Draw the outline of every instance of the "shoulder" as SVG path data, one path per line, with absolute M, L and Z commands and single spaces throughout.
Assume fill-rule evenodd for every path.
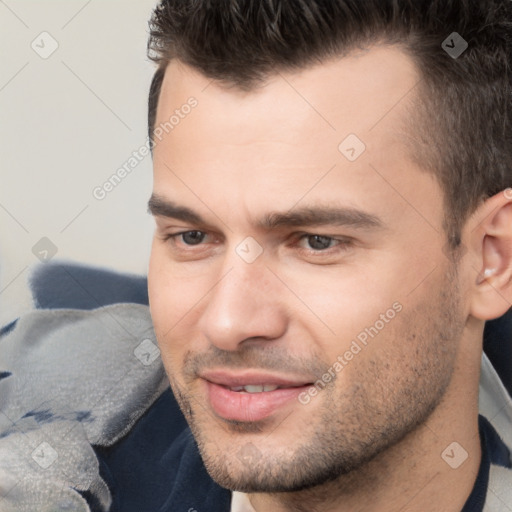
M 512 399 L 500 378 L 485 354 L 483 354 L 481 370 L 479 396 L 479 407 L 480 413 L 491 426 L 488 430 L 487 439 L 490 461 L 488 486 L 484 512 L 505 512 L 508 504 L 512 503 Z

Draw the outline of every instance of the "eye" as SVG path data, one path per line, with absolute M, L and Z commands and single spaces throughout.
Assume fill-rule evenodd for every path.
M 181 237 L 181 240 L 187 245 L 197 245 L 204 241 L 205 237 L 206 237 L 206 233 L 199 231 L 195 230 L 193 231 L 189 231 L 176 234 L 174 237 Z
M 203 260 L 208 259 L 218 253 L 219 248 L 222 240 L 217 234 L 193 229 L 192 230 L 182 231 L 171 234 L 156 234 L 166 245 L 167 254 L 173 259 L 178 262 L 183 262 Z
M 309 234 L 302 237 L 301 242 L 303 241 L 307 244 L 308 248 L 312 249 L 315 251 L 322 251 L 328 249 L 332 247 L 339 242 L 333 238 L 327 236 L 319 235 L 311 235 Z

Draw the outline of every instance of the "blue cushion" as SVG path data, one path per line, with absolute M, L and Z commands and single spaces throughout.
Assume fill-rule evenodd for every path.
M 148 304 L 147 281 L 146 277 L 120 273 L 109 270 L 74 263 L 62 262 L 50 262 L 37 266 L 30 279 L 35 306 L 42 309 L 60 309 L 64 308 L 79 309 L 94 309 L 106 305 L 125 302 L 143 304 Z

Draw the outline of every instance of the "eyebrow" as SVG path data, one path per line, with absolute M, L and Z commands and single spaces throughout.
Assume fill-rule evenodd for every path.
M 347 207 L 321 207 L 309 207 L 297 208 L 284 213 L 274 212 L 267 215 L 257 224 L 260 229 L 269 230 L 283 228 L 327 225 L 340 226 L 349 226 L 354 228 L 375 230 L 384 228 L 384 224 L 379 217 L 355 208 Z M 148 202 L 148 212 L 154 216 L 159 216 L 176 219 L 196 225 L 210 225 L 201 216 L 189 208 L 178 205 L 160 196 L 153 194 Z
M 200 224 L 204 225 L 207 224 L 202 218 L 202 217 L 189 208 L 178 205 L 156 194 L 152 194 L 148 202 L 148 213 L 154 216 L 160 216 L 175 219 L 194 224 Z
M 260 224 L 260 227 L 269 230 L 284 227 L 292 227 L 321 225 L 348 226 L 363 229 L 382 229 L 384 226 L 383 222 L 375 215 L 354 208 L 346 207 L 325 207 L 309 207 L 299 208 L 283 213 L 272 213 L 266 216 Z

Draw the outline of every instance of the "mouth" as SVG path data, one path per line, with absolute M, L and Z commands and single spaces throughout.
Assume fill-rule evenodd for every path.
M 313 385 L 314 380 L 309 378 L 289 378 L 270 374 L 243 372 L 237 374 L 218 371 L 204 373 L 201 377 L 205 387 L 205 391 L 209 404 L 216 416 L 226 420 L 245 422 L 253 422 L 260 421 L 278 413 L 282 413 L 299 404 L 297 399 L 299 395 Z

